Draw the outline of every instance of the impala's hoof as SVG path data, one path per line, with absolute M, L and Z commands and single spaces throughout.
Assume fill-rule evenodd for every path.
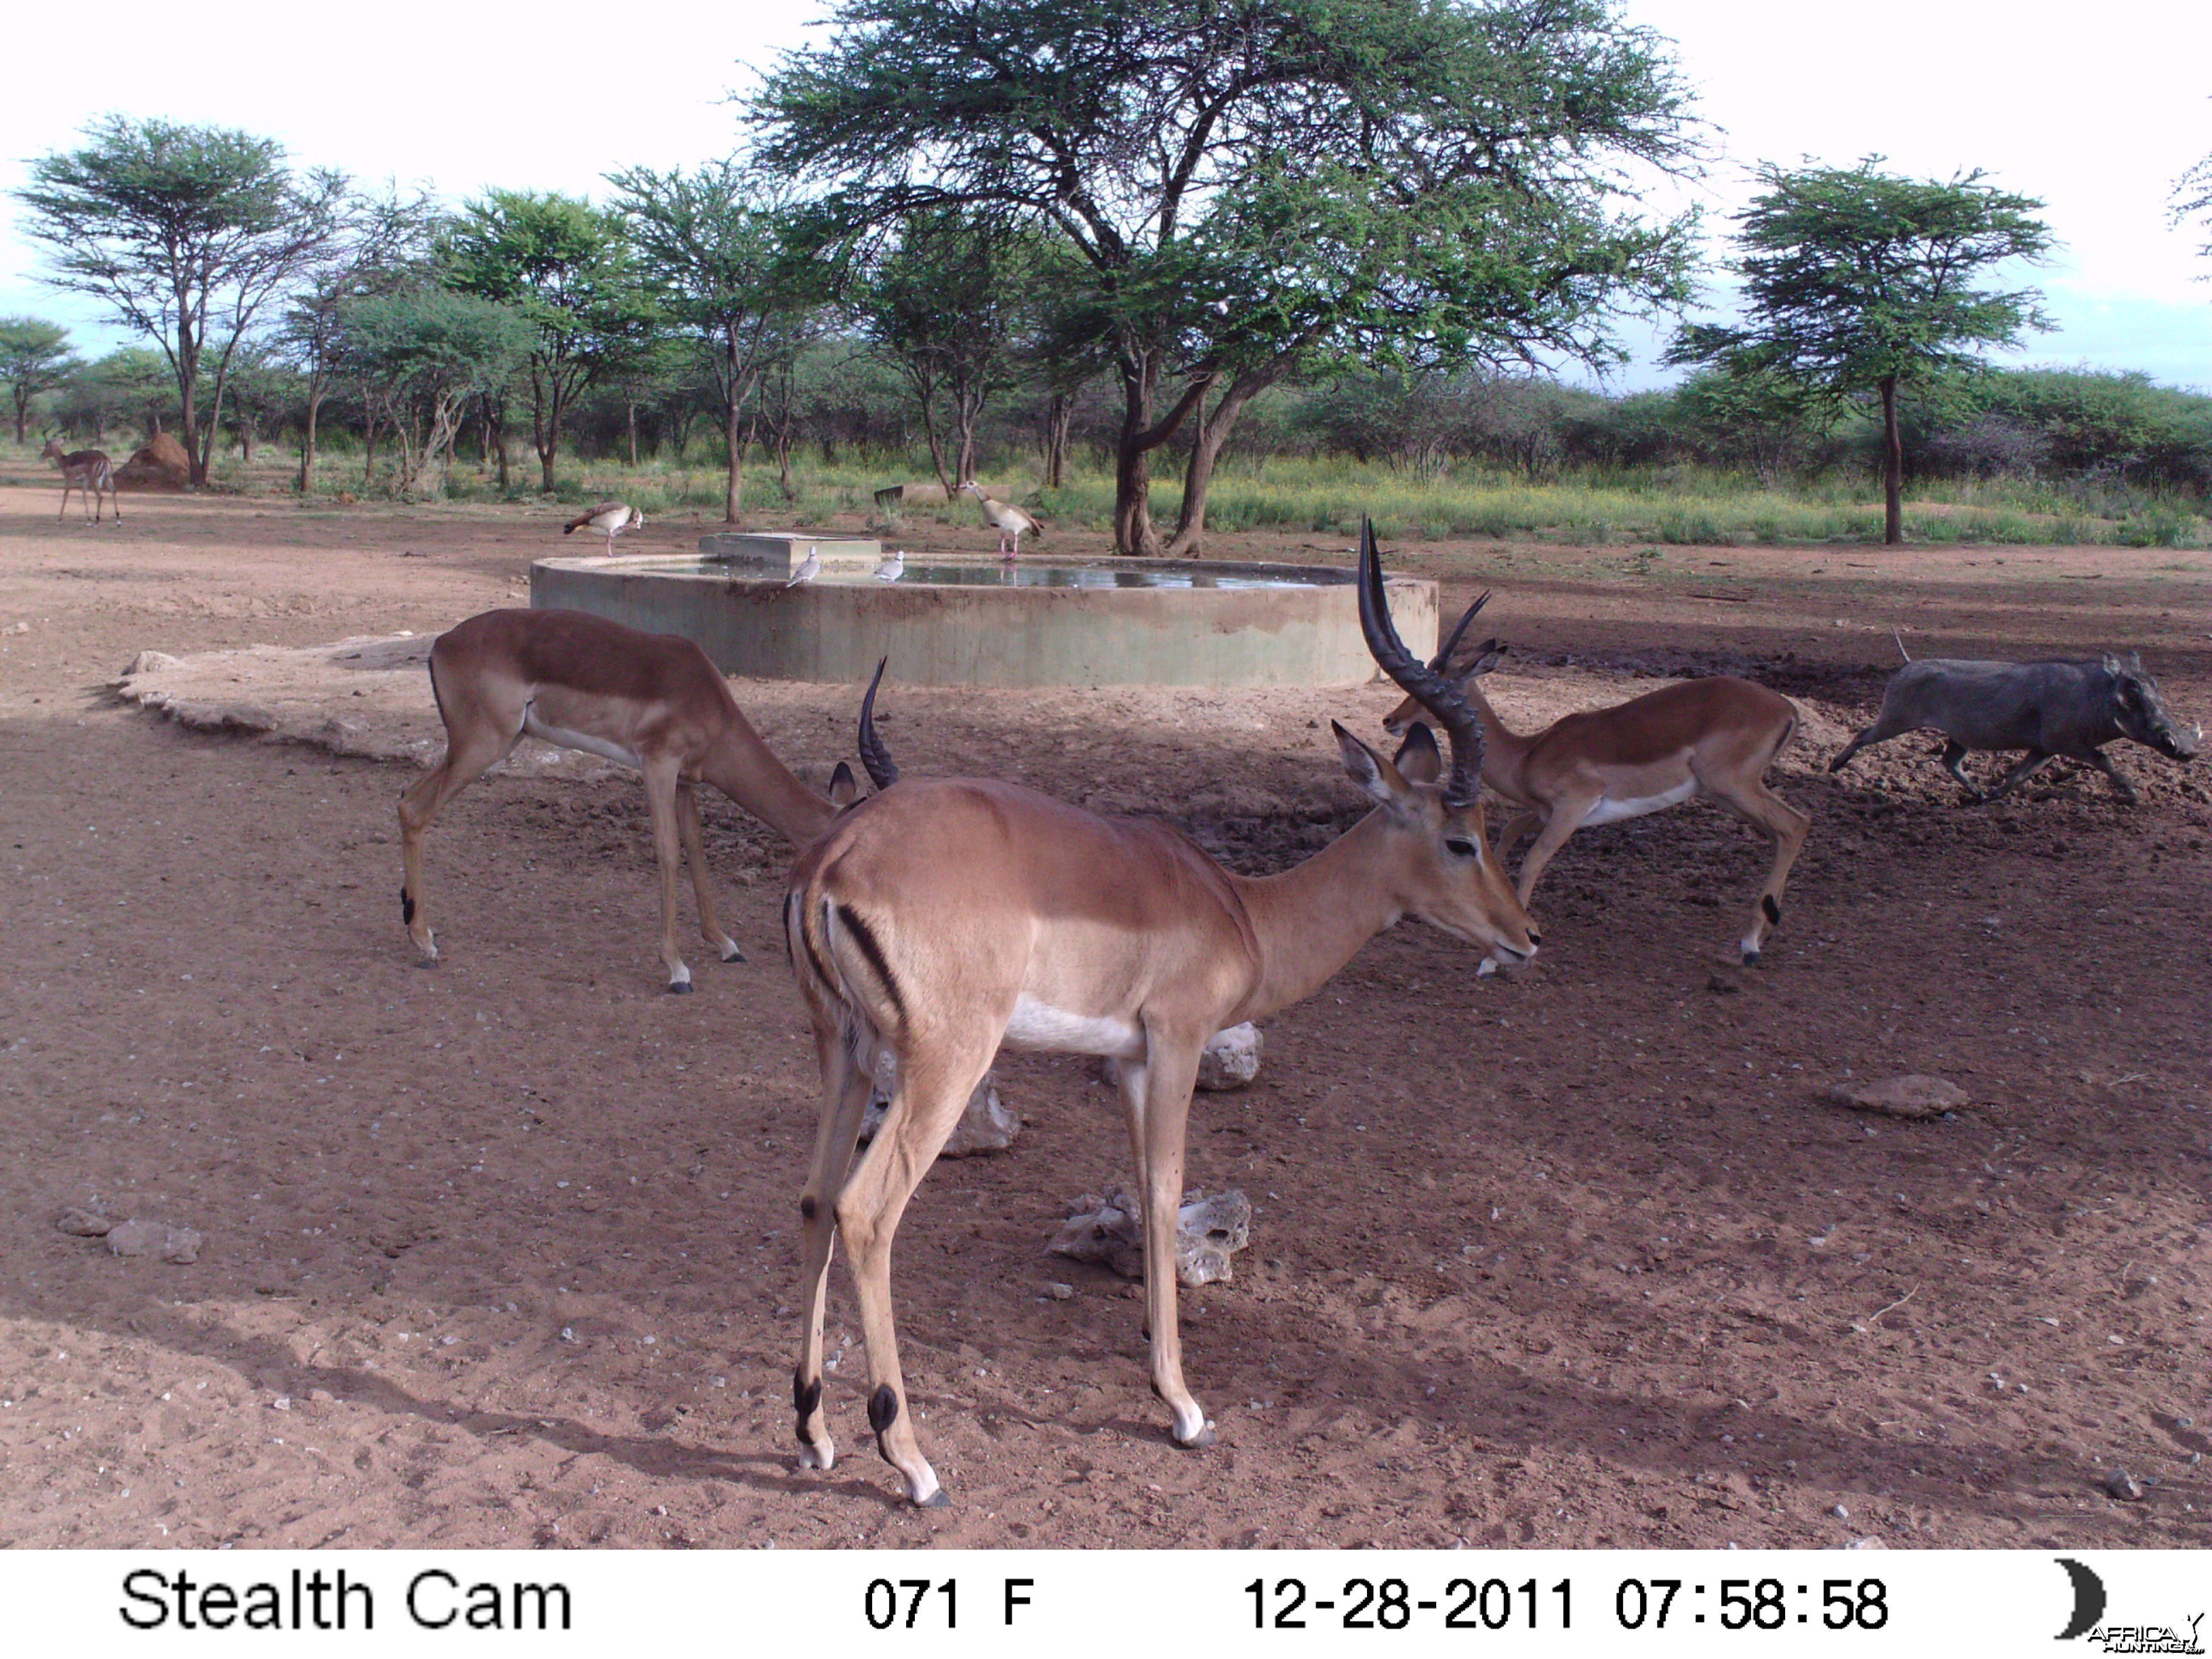
M 1212 1447 L 1217 1443 L 1216 1425 L 1207 1420 L 1195 1433 L 1187 1439 L 1176 1436 L 1176 1444 L 1186 1449 L 1200 1449 Z
M 746 960 L 744 953 L 738 946 L 732 943 L 720 956 L 720 960 L 725 963 L 741 963 Z
M 950 1508 L 951 1501 L 948 1492 L 940 1486 L 927 1498 L 916 1500 L 916 1506 L 931 1509 Z
M 1756 966 L 1760 959 L 1760 951 L 1754 948 L 1745 948 L 1741 953 L 1741 964 L 1747 968 Z
M 689 980 L 678 981 L 672 981 L 665 988 L 669 994 L 690 994 L 694 988 Z

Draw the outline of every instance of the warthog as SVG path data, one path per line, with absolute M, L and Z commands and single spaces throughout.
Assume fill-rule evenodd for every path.
M 1974 802 L 2002 797 L 2054 757 L 2062 757 L 2093 766 L 2110 778 L 2122 798 L 2133 802 L 2136 792 L 2101 751 L 2101 745 L 2126 736 L 2179 762 L 2194 757 L 2202 738 L 2201 727 L 2185 729 L 2172 718 L 2137 654 L 2124 660 L 2108 653 L 2100 661 L 2047 660 L 2026 663 L 1930 659 L 1910 662 L 1891 678 L 1878 720 L 1857 734 L 1829 767 L 1832 774 L 1846 765 L 1863 747 L 1923 728 L 1936 728 L 1947 737 L 1942 761 Z M 1963 772 L 1960 763 L 1969 750 L 2027 750 L 1994 789 L 1984 794 Z

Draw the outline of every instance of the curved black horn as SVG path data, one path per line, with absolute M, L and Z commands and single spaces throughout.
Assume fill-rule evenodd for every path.
M 1460 691 L 1443 673 L 1422 663 L 1406 648 L 1391 620 L 1371 520 L 1363 517 L 1358 588 L 1360 621 L 1366 644 L 1379 665 L 1401 688 L 1427 708 L 1448 733 L 1453 763 L 1445 785 L 1445 801 L 1455 807 L 1472 805 L 1478 796 L 1485 757 L 1485 742 L 1480 720 Z
M 1449 672 L 1453 653 L 1476 614 L 1486 605 L 1492 593 L 1486 589 L 1469 606 L 1431 663 L 1431 668 L 1440 674 Z
M 860 709 L 858 749 L 863 764 L 878 790 L 887 789 L 898 781 L 900 772 L 876 732 L 872 715 L 875 698 L 889 659 L 881 659 Z

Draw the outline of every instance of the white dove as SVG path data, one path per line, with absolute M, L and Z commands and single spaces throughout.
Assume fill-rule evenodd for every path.
M 894 551 L 879 563 L 874 574 L 878 580 L 887 582 L 895 582 L 901 579 L 904 572 L 905 552 L 902 549 Z
M 822 562 L 817 551 L 811 550 L 787 583 L 787 588 L 810 582 L 822 571 Z

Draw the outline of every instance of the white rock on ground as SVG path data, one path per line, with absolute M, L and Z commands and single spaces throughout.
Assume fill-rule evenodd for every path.
M 1970 1098 L 1963 1089 L 1944 1079 L 1922 1074 L 1902 1074 L 1871 1083 L 1847 1085 L 1832 1091 L 1836 1102 L 1857 1109 L 1909 1119 L 1930 1117 L 1966 1105 Z
M 197 1261 L 202 1237 L 195 1230 L 134 1219 L 113 1225 L 106 1234 L 106 1245 L 115 1255 L 127 1257 L 157 1255 L 166 1262 L 184 1266 Z
M 1198 1089 L 1212 1091 L 1227 1091 L 1244 1088 L 1254 1081 L 1260 1068 L 1262 1051 L 1262 1036 L 1255 1025 L 1249 1022 L 1217 1032 L 1201 1051 L 1196 1080 Z
M 975 1089 L 961 1119 L 939 1156 L 954 1158 L 995 1153 L 1007 1150 L 1022 1127 L 1022 1119 L 1004 1103 L 995 1086 L 994 1074 L 988 1072 Z M 883 1121 L 896 1079 L 896 1058 L 886 1050 L 878 1053 L 872 1096 L 863 1118 L 860 1139 L 863 1144 L 872 1139 Z
M 1187 1192 L 1179 1212 L 1176 1235 L 1177 1275 L 1181 1283 L 1190 1287 L 1233 1279 L 1231 1255 L 1249 1244 L 1252 1207 L 1242 1191 L 1232 1188 L 1207 1199 L 1194 1188 Z M 1078 1200 L 1078 1212 L 1064 1224 L 1047 1247 L 1048 1251 L 1077 1260 L 1102 1262 L 1125 1279 L 1141 1279 L 1144 1273 L 1141 1204 L 1127 1182 L 1116 1182 L 1102 1195 L 1086 1194 Z

